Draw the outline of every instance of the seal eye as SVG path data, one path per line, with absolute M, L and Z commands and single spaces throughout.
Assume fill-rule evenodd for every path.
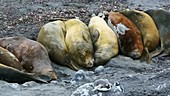
M 35 67 L 31 64 L 27 63 L 28 64 L 24 64 L 23 67 L 27 72 L 32 72 L 32 71 L 34 68 Z

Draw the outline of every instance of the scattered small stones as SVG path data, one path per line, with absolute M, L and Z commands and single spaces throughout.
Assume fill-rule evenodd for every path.
M 6 87 L 8 87 L 14 90 L 20 90 L 21 89 L 19 84 L 17 83 L 6 83 L 6 85 L 5 83 Z
M 36 85 L 38 84 L 34 81 L 28 81 L 30 82 L 26 82 L 21 85 L 24 87 L 31 87 Z
M 94 72 L 97 73 L 99 73 L 103 71 L 104 70 L 104 66 L 97 66 L 99 67 L 95 68 Z
M 74 76 L 70 82 L 73 84 L 74 84 L 79 81 L 83 81 L 87 79 L 86 73 L 82 70 L 80 70 L 76 72 Z

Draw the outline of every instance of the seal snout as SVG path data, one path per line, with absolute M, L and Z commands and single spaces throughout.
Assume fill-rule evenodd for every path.
M 93 67 L 94 63 L 94 59 L 93 59 L 89 60 L 89 61 L 87 65 L 88 69 L 89 68 Z
M 136 59 L 140 57 L 141 55 L 140 51 L 137 49 L 136 49 L 132 51 L 130 55 L 132 58 Z

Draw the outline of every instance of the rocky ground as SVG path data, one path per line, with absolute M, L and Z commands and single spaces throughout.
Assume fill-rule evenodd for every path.
M 67 68 L 54 64 L 54 67 L 58 76 L 58 80 L 52 82 L 48 84 L 42 84 L 31 81 L 23 84 L 12 83 L 8 83 L 4 81 L 0 81 L 0 96 L 70 96 L 71 94 L 74 96 L 80 96 L 80 94 L 84 94 L 83 96 L 139 96 L 170 96 L 170 57 L 159 57 L 153 58 L 151 64 L 141 63 L 137 60 L 133 60 L 128 57 L 121 56 L 117 56 L 109 61 L 105 66 L 101 66 L 95 69 L 88 71 L 87 70 L 76 72 Z M 117 11 L 125 9 L 135 9 L 142 10 L 164 8 L 162 9 L 170 10 L 170 0 L 0 0 L 0 37 L 15 36 L 24 36 L 31 39 L 36 40 L 38 32 L 42 25 L 48 22 L 57 18 L 73 18 L 78 17 L 87 24 L 88 24 L 90 17 L 93 13 L 97 14 L 104 11 Z M 89 85 L 99 79 L 108 79 L 112 85 L 112 89 L 107 92 L 101 92 L 94 90 L 93 91 L 94 87 Z

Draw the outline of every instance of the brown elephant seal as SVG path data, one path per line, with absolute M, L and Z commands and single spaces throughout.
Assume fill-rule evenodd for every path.
M 89 26 L 90 33 L 92 38 L 93 43 L 95 52 L 94 55 L 95 62 L 95 66 L 103 65 L 107 63 L 110 59 L 118 54 L 118 41 L 116 35 L 113 31 L 107 24 L 104 19 L 97 16 L 95 16 L 91 18 L 88 26 Z
M 94 51 L 93 53 L 93 47 L 92 43 L 91 38 L 88 27 L 83 22 L 78 19 L 71 19 L 65 22 L 66 30 L 66 36 L 65 40 L 69 53 L 70 56 L 74 63 L 74 65 L 76 69 L 83 68 L 89 68 L 93 67 L 93 61 L 94 63 L 93 55 Z
M 158 46 L 159 42 L 159 33 L 157 28 L 152 18 L 147 14 L 141 11 L 133 10 L 125 10 L 127 11 L 122 11 L 121 13 L 131 20 L 138 28 L 142 34 L 143 43 L 144 45 L 144 50 L 143 54 L 144 53 L 141 59 L 142 61 L 145 60 L 148 62 L 146 63 L 150 63 L 151 61 L 151 60 L 149 52 L 151 52 L 155 50 Z
M 17 58 L 16 58 L 14 54 L 13 54 L 7 50 L 1 47 L 0 48 L 0 63 L 1 63 L 8 66 L 15 68 L 19 70 L 23 70 L 23 68 L 21 64 Z
M 134 23 L 127 18 L 119 12 L 110 12 L 108 18 L 108 24 L 114 31 L 117 35 L 119 43 L 119 48 L 120 46 L 121 53 L 134 59 L 137 59 L 141 57 L 143 51 L 143 47 L 141 34 L 139 30 Z
M 44 83 L 49 83 L 47 81 L 51 79 L 49 78 L 47 77 L 49 76 L 43 76 L 43 78 L 46 77 L 46 80 L 39 78 L 39 76 L 36 76 L 36 74 L 29 73 L 21 71 L 15 68 L 8 66 L 5 65 L 0 63 L 0 79 L 8 82 L 17 83 L 24 83 L 30 81 L 34 81 Z
M 72 68 L 74 67 L 69 63 L 71 62 L 69 57 L 68 55 L 68 51 L 67 47 L 65 43 L 65 38 L 66 32 L 65 25 L 63 21 L 57 20 L 59 21 L 56 21 L 50 22 L 46 24 L 40 29 L 37 40 L 39 42 L 46 48 L 49 54 L 51 60 L 58 64 L 68 66 Z
M 0 38 L 0 46 L 6 49 L 15 55 L 21 63 L 26 72 L 38 74 L 43 75 L 49 76 L 52 79 L 56 79 L 56 75 L 51 64 L 51 62 L 49 58 L 48 54 L 44 46 L 41 44 L 35 41 L 28 39 L 24 37 L 8 37 L 4 38 Z
M 151 9 L 152 10 L 147 10 L 146 13 L 151 16 L 151 17 L 154 21 L 158 29 L 160 37 L 160 48 L 155 51 L 151 56 L 152 57 L 154 57 L 160 54 L 162 54 L 162 56 L 170 55 L 170 21 L 169 23 L 170 19 L 170 12 L 160 9 L 155 10 Z

